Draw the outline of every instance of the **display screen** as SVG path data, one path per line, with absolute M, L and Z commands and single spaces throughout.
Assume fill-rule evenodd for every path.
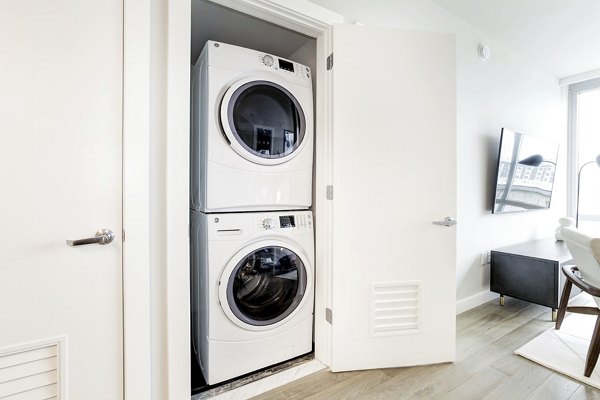
M 501 137 L 493 213 L 500 213 L 538 209 L 546 209 L 550 207 L 558 150 L 558 144 L 553 142 L 503 129 Z
M 279 217 L 280 221 L 280 227 L 283 228 L 295 227 L 295 225 L 294 216 L 281 216 Z
M 294 66 L 292 62 L 287 61 L 280 59 L 278 60 L 279 64 L 279 68 L 285 70 L 292 72 L 294 72 Z

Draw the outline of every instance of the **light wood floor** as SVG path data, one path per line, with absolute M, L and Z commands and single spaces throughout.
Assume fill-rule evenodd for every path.
M 513 351 L 553 325 L 550 309 L 507 297 L 505 306 L 501 308 L 495 300 L 457 316 L 457 359 L 455 363 L 426 366 L 337 373 L 321 371 L 253 398 L 262 400 L 289 399 L 359 399 L 364 400 L 421 399 L 462 400 L 501 399 L 505 400 L 534 399 L 552 400 L 557 399 L 579 400 L 586 399 L 600 399 L 600 391 L 547 369 L 519 356 L 514 355 Z

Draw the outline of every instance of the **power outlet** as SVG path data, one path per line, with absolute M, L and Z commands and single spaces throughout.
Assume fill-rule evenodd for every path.
M 480 265 L 483 266 L 484 266 L 491 263 L 491 253 L 489 252 L 481 252 L 480 257 Z

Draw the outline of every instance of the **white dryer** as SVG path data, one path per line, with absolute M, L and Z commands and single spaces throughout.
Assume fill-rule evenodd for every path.
M 191 108 L 191 206 L 193 210 L 208 212 L 252 211 L 298 209 L 308 209 L 311 205 L 312 189 L 313 141 L 313 95 L 310 69 L 303 65 L 269 54 L 213 41 L 208 41 L 193 69 L 191 88 L 192 93 Z
M 314 288 L 314 252 L 312 215 L 310 211 L 208 214 L 192 212 L 191 224 L 192 258 L 191 284 L 192 336 L 193 346 L 199 365 L 208 384 L 215 384 L 292 358 L 310 352 L 312 348 Z

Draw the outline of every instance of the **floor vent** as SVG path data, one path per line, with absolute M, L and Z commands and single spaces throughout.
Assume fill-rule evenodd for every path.
M 410 281 L 412 282 L 403 282 L 371 283 L 372 310 L 371 315 L 371 326 L 372 334 L 376 336 L 404 334 L 413 334 L 419 332 L 420 308 L 420 292 L 421 282 Z
M 49 400 L 58 398 L 59 388 L 58 372 L 59 368 L 59 343 L 0 354 L 0 400 Z

